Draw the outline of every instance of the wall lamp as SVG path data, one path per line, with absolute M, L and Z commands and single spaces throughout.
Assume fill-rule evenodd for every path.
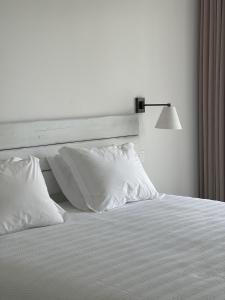
M 145 111 L 145 107 L 148 106 L 154 107 L 157 106 L 163 106 L 163 108 L 158 120 L 155 126 L 155 128 L 164 129 L 168 129 L 181 130 L 182 128 L 176 109 L 171 103 L 159 104 L 146 104 L 145 102 L 145 98 L 141 97 L 137 97 L 136 99 L 135 97 L 135 112 L 138 113 L 144 113 Z

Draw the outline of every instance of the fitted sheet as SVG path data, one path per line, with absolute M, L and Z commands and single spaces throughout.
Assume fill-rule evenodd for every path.
M 216 300 L 225 300 L 225 204 L 220 202 L 168 195 L 161 195 L 159 199 L 129 204 L 122 208 L 103 213 L 80 212 L 70 206 L 67 201 L 61 205 L 67 210 L 66 223 L 49 227 L 32 229 L 21 232 L 0 236 L 0 300 L 52 300 L 160 300 Z

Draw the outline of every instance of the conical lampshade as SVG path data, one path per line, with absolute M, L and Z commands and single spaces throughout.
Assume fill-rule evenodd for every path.
M 157 122 L 155 126 L 155 128 L 164 129 L 168 129 L 181 130 L 182 128 L 177 112 L 175 107 L 173 106 L 165 106 L 162 111 Z

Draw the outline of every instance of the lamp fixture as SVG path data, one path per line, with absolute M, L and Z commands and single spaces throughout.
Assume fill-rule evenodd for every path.
M 176 109 L 171 103 L 150 104 L 146 104 L 145 102 L 145 98 L 141 97 L 137 97 L 136 99 L 135 97 L 135 112 L 138 113 L 144 113 L 145 111 L 145 107 L 148 106 L 153 106 L 151 107 L 159 106 L 163 106 L 163 109 L 155 126 L 155 128 L 164 129 L 166 129 L 181 130 L 182 128 Z

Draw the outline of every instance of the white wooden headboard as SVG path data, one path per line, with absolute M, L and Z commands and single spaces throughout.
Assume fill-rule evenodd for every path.
M 87 118 L 65 119 L 42 121 L 16 122 L 10 123 L 0 123 L 0 160 L 4 160 L 14 156 L 24 158 L 30 155 L 40 158 L 40 165 L 48 187 L 49 192 L 51 195 L 60 193 L 60 189 L 53 176 L 47 161 L 45 157 L 55 155 L 60 148 L 65 145 L 69 145 L 73 147 L 82 146 L 88 147 L 114 143 L 115 144 L 122 143 L 128 140 L 132 140 L 136 141 L 135 137 L 139 136 L 139 127 L 138 116 L 134 114 L 130 115 L 125 115 L 98 117 Z

